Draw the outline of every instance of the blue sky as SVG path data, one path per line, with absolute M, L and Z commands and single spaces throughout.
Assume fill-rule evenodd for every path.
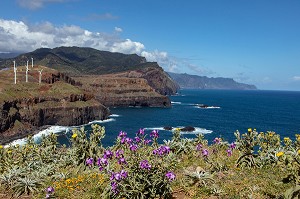
M 167 1 L 157 0 L 105 0 L 2 0 L 0 16 L 0 52 L 18 52 L 31 51 L 41 47 L 74 46 L 86 46 L 109 51 L 127 53 L 136 53 L 146 57 L 148 61 L 156 61 L 167 71 L 200 75 L 205 75 L 211 77 L 230 77 L 240 82 L 255 84 L 259 89 L 292 90 L 300 90 L 300 0 L 294 0 L 190 0 L 186 1 L 180 0 Z

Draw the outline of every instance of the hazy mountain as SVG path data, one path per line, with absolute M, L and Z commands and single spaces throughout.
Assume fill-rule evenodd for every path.
M 184 73 L 185 74 L 180 74 L 168 72 L 172 79 L 182 88 L 203 89 L 221 89 L 242 90 L 257 90 L 256 86 L 242 83 L 239 83 L 235 81 L 231 78 L 215 77 L 217 78 L 211 77 L 211 78 L 204 76 L 191 75 Z

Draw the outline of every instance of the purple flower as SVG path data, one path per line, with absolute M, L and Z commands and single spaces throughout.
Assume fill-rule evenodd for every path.
M 141 138 L 137 136 L 135 138 L 135 142 L 137 143 L 141 142 Z
M 115 172 L 114 177 L 117 181 L 120 181 L 122 176 L 121 175 L 120 173 L 116 173 Z
M 127 135 L 127 133 L 122 131 L 121 130 L 118 136 L 120 138 L 126 137 Z
M 154 130 L 150 133 L 150 137 L 156 138 L 160 137 L 159 136 L 158 130 Z
M 164 154 L 169 154 L 170 152 L 170 147 L 168 146 L 162 146 L 160 147 Z
M 227 149 L 226 151 L 228 156 L 230 157 L 232 154 L 232 150 L 231 149 Z
M 158 155 L 159 154 L 159 150 L 158 149 L 154 149 L 152 153 L 155 155 Z
M 108 160 L 105 158 L 100 158 L 97 160 L 97 164 L 100 168 L 100 166 L 104 166 L 108 165 Z
M 47 193 L 46 195 L 46 199 L 49 199 L 50 198 L 50 194 Z
M 94 159 L 92 158 L 87 158 L 86 161 L 86 165 L 91 166 L 93 165 L 94 161 Z
M 139 165 L 141 169 L 145 169 L 150 170 L 151 168 L 151 166 L 147 160 L 142 160 L 144 161 L 141 161 Z
M 220 144 L 222 139 L 220 138 L 216 138 L 212 141 L 216 144 Z
M 116 158 L 120 158 L 123 157 L 124 151 L 122 149 L 118 149 L 115 154 Z
M 120 174 L 123 180 L 124 179 L 128 177 L 128 172 L 122 169 L 120 173 Z
M 153 152 L 151 152 L 155 155 L 159 155 L 162 156 L 163 155 L 171 153 L 170 152 L 170 147 L 166 146 L 161 146 L 157 149 L 153 150 Z
M 202 151 L 202 155 L 206 157 L 209 155 L 207 154 L 209 154 L 207 149 L 203 149 Z
M 107 150 L 104 152 L 104 156 L 102 156 L 106 159 L 111 159 L 113 156 L 113 152 L 109 150 Z
M 169 171 L 170 172 L 167 172 L 165 176 L 170 180 L 168 181 L 171 181 L 175 180 L 176 176 L 173 172 Z
M 123 137 L 120 142 L 122 144 L 124 144 L 126 141 L 126 137 Z
M 203 144 L 199 144 L 196 146 L 196 150 L 199 151 L 201 150 L 203 146 L 201 145 Z
M 233 141 L 230 145 L 231 150 L 232 149 L 235 149 L 236 147 L 236 145 Z
M 49 186 L 46 190 L 47 193 L 52 194 L 54 192 L 54 188 L 51 186 Z
M 148 145 L 151 141 L 152 143 L 152 140 L 146 139 L 144 141 L 144 145 Z
M 111 189 L 114 194 L 118 194 L 119 190 L 118 192 L 118 184 L 115 182 L 111 182 Z
M 139 128 L 139 132 L 138 130 L 137 135 L 144 135 L 145 131 L 144 133 L 144 129 L 141 128 L 140 130 Z
M 129 146 L 131 147 L 129 147 L 131 151 L 136 151 L 138 148 L 139 147 L 135 144 L 131 145 Z
M 126 138 L 125 141 L 125 143 L 130 145 L 133 141 L 131 138 Z
M 119 165 L 123 164 L 127 164 L 126 160 L 124 160 L 126 159 L 122 157 L 118 160 L 118 164 L 121 164 Z

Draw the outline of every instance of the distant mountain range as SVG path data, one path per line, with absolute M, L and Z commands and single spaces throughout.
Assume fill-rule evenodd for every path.
M 257 89 L 255 85 L 251 85 L 242 83 L 239 83 L 235 81 L 231 78 L 215 77 L 217 78 L 211 77 L 211 78 L 204 76 L 191 75 L 184 73 L 185 74 L 180 74 L 169 72 L 168 73 L 171 77 L 180 87 L 181 88 L 202 89 L 218 89 L 239 90 L 255 90 Z

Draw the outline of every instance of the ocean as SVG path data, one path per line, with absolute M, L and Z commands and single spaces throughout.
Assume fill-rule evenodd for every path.
M 102 121 L 94 121 L 91 123 L 98 123 L 106 128 L 106 135 L 103 141 L 104 146 L 109 146 L 113 144 L 117 136 L 120 131 L 125 131 L 130 137 L 134 137 L 136 132 L 141 128 L 145 128 L 149 133 L 154 129 L 158 129 L 160 134 L 159 143 L 172 138 L 172 132 L 163 130 L 164 126 L 179 127 L 192 126 L 196 128 L 195 132 L 186 133 L 182 133 L 182 137 L 193 138 L 198 133 L 204 133 L 206 139 L 211 141 L 216 137 L 220 137 L 230 142 L 235 141 L 234 133 L 237 129 L 242 133 L 246 133 L 248 128 L 255 128 L 259 132 L 274 131 L 284 137 L 288 136 L 293 139 L 295 134 L 300 134 L 300 92 L 292 91 L 280 91 L 248 90 L 244 91 L 238 90 L 192 90 L 184 89 L 179 91 L 177 96 L 170 96 L 172 103 L 172 108 L 166 108 L 135 107 L 119 108 L 110 108 L 112 114 L 108 120 Z M 75 127 L 52 127 L 52 129 L 44 131 L 35 137 L 37 141 L 41 134 L 46 134 L 52 131 L 59 134 L 59 142 L 63 144 L 68 144 L 67 137 L 71 137 L 72 133 L 71 129 Z M 85 125 L 85 130 L 89 133 L 91 129 L 89 124 Z M 208 106 L 207 108 L 201 108 L 196 104 L 204 104 Z M 23 142 L 19 140 L 17 143 Z

